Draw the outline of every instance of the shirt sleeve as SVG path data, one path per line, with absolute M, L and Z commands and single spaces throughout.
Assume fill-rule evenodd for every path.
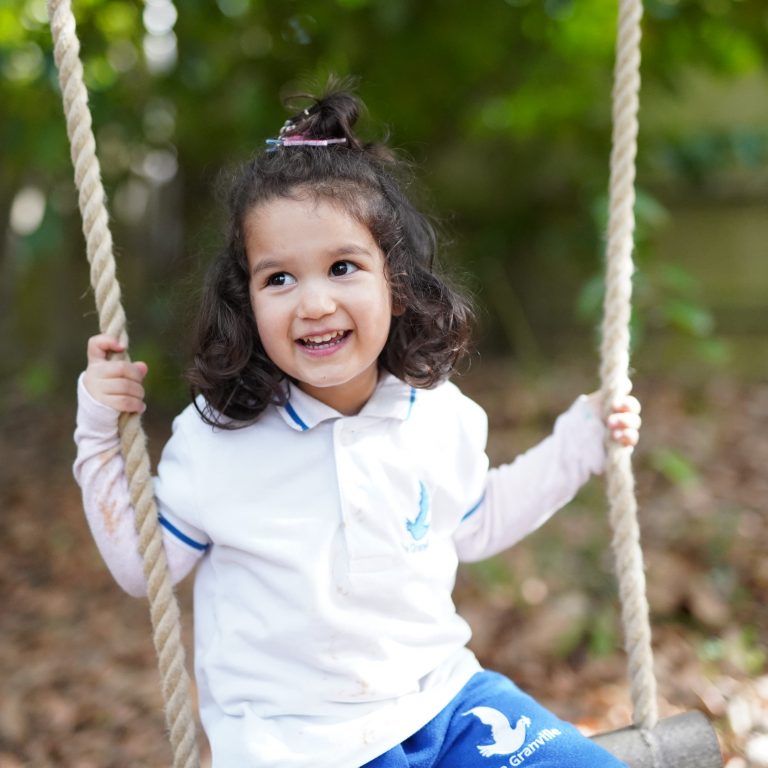
M 491 469 L 486 476 L 484 495 L 475 508 L 468 513 L 454 535 L 460 560 L 472 562 L 489 557 L 511 546 L 536 529 L 573 498 L 590 476 L 602 472 L 605 460 L 604 438 L 605 430 L 601 420 L 586 396 L 581 396 L 556 421 L 553 433 L 537 445 L 508 464 Z
M 419 455 L 414 462 L 424 461 L 434 467 L 433 508 L 443 513 L 433 520 L 434 531 L 438 530 L 441 518 L 446 521 L 446 535 L 456 538 L 457 528 L 462 529 L 465 521 L 472 517 L 484 498 L 489 462 L 486 452 L 488 421 L 485 411 L 449 381 L 430 392 L 429 406 L 425 405 L 420 412 L 425 418 L 415 425 L 420 435 L 428 434 L 429 443 L 419 447 Z
M 78 382 L 78 399 L 77 422 L 74 436 L 77 447 L 77 456 L 73 468 L 74 476 L 81 489 L 86 518 L 97 546 L 108 568 L 119 585 L 128 593 L 137 597 L 146 595 L 147 588 L 135 525 L 135 512 L 130 499 L 124 461 L 120 450 L 118 428 L 119 413 L 95 400 L 86 389 L 81 376 Z M 174 584 L 181 580 L 194 566 L 207 547 L 202 544 L 197 548 L 189 546 L 163 524 L 163 538 L 171 579 Z

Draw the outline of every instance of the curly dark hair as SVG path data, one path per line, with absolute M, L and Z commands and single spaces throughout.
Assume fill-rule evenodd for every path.
M 392 306 L 397 308 L 379 364 L 400 379 L 418 388 L 431 388 L 450 375 L 468 349 L 473 313 L 469 300 L 434 271 L 437 238 L 431 222 L 413 206 L 403 191 L 405 166 L 385 144 L 363 143 L 352 131 L 363 105 L 355 95 L 340 90 L 312 100 L 312 105 L 286 122 L 281 136 L 300 135 L 304 138 L 340 138 L 346 141 L 325 146 L 279 146 L 261 153 L 236 170 L 231 181 L 228 201 L 229 217 L 225 247 L 210 266 L 205 283 L 193 341 L 193 364 L 185 374 L 200 414 L 207 423 L 224 428 L 237 428 L 253 423 L 269 404 L 286 401 L 285 374 L 269 359 L 259 337 L 249 295 L 250 275 L 245 245 L 244 220 L 253 207 L 274 199 L 307 196 L 332 201 L 368 228 L 386 258 L 386 273 L 392 292 Z M 205 406 L 197 405 L 196 395 L 203 395 Z

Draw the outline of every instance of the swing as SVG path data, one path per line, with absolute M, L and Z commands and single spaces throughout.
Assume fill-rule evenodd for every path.
M 609 444 L 606 477 L 616 565 L 633 706 L 633 727 L 594 736 L 594 740 L 633 768 L 722 768 L 723 762 L 715 732 L 701 712 L 685 713 L 658 721 L 648 608 L 630 452 L 615 443 Z M 610 175 L 606 286 L 600 374 L 604 403 L 609 403 L 622 394 L 629 367 L 629 326 L 633 267 L 634 195 L 642 0 L 620 0 L 613 96 L 613 127 Z M 181 640 L 179 607 L 171 587 L 154 498 L 145 437 L 138 414 L 121 414 L 120 423 L 121 443 L 147 583 L 154 644 L 157 652 L 174 768 L 196 768 L 199 764 L 190 687 Z M 126 320 L 116 278 L 111 236 L 79 51 L 79 44 L 70 0 L 48 0 L 49 16 L 87 249 L 101 332 L 114 336 L 127 348 Z

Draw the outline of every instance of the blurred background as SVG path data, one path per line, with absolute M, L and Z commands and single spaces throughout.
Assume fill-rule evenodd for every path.
M 186 361 L 186 334 L 203 270 L 221 242 L 221 190 L 232 165 L 258 151 L 286 119 L 285 97 L 321 88 L 331 74 L 356 77 L 368 112 L 360 127 L 366 138 L 384 138 L 414 161 L 419 179 L 411 194 L 441 223 L 443 263 L 474 293 L 480 312 L 477 351 L 458 382 L 490 412 L 492 460 L 505 461 L 549 432 L 554 418 L 580 392 L 595 389 L 610 137 L 610 105 L 616 9 L 606 0 L 207 0 L 170 1 L 84 0 L 74 3 L 134 356 L 150 363 L 147 427 L 156 456 L 187 396 L 180 375 Z M 768 766 L 768 557 L 768 104 L 768 10 L 762 0 L 647 0 L 644 24 L 633 331 L 635 388 L 644 405 L 645 428 L 636 463 L 663 714 L 701 708 L 717 725 L 728 767 Z M 0 555 L 0 677 L 0 767 L 167 765 L 168 755 L 145 605 L 114 587 L 89 537 L 71 475 L 75 378 L 84 365 L 85 341 L 97 328 L 44 0 L 0 1 L 0 498 L 5 544 Z M 623 726 L 630 718 L 601 482 L 595 481 L 554 521 L 509 553 L 460 572 L 456 599 L 475 629 L 474 647 L 482 658 L 588 731 Z M 189 624 L 189 587 L 180 590 Z

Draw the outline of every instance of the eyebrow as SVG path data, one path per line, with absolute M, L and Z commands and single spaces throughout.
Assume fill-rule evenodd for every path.
M 365 247 L 354 244 L 346 244 L 330 252 L 333 256 L 354 255 L 371 255 L 369 250 Z
M 281 266 L 279 262 L 275 260 L 271 259 L 264 259 L 257 262 L 253 267 L 250 274 L 256 274 L 262 271 L 276 269 Z
M 327 255 L 335 258 L 354 255 L 371 257 L 372 255 L 369 249 L 353 243 L 342 245 L 327 252 Z M 251 274 L 255 274 L 265 271 L 274 269 L 279 270 L 288 269 L 284 260 L 279 260 L 271 257 L 267 257 L 256 262 L 251 270 Z

